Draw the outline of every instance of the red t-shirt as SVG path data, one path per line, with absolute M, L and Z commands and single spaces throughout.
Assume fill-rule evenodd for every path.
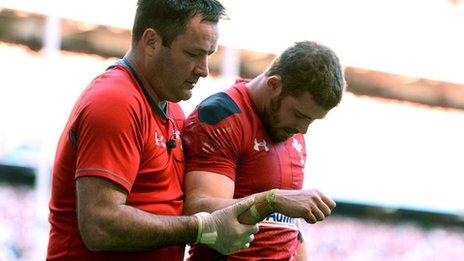
M 297 190 L 302 188 L 303 180 L 303 173 L 306 157 L 305 145 L 303 135 L 298 134 L 281 143 L 274 143 L 270 140 L 254 107 L 244 81 L 238 81 L 233 87 L 223 92 L 215 94 L 204 100 L 186 120 L 183 138 L 187 161 L 186 166 L 186 172 L 193 171 L 205 171 L 222 174 L 226 176 L 235 182 L 234 198 L 241 198 L 256 193 L 275 188 Z M 249 248 L 228 257 L 227 260 L 248 260 L 266 258 L 290 260 L 294 257 L 298 243 L 298 231 L 293 218 L 287 217 L 279 213 L 273 213 L 264 221 L 260 223 L 260 228 Z M 214 250 L 202 247 L 193 247 L 191 260 L 205 260 L 217 254 Z
M 47 259 L 80 260 L 116 260 L 120 259 L 145 260 L 164 257 L 170 260 L 183 260 L 184 245 L 176 245 L 146 252 L 91 252 L 84 245 L 77 226 L 76 207 L 76 189 L 75 182 L 78 177 L 96 176 L 111 180 L 126 189 L 128 193 L 127 204 L 150 213 L 165 215 L 181 215 L 183 207 L 183 197 L 182 186 L 184 171 L 184 157 L 181 142 L 180 134 L 183 129 L 185 116 L 178 104 L 167 103 L 166 112 L 171 121 L 157 114 L 150 106 L 135 78 L 125 67 L 118 65 L 98 77 L 86 88 L 73 109 L 59 141 L 53 170 L 53 174 L 49 221 L 51 225 Z M 168 149 L 165 142 L 174 137 L 178 145 L 173 149 Z

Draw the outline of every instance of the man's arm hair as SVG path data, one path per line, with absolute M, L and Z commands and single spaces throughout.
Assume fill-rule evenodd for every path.
M 195 217 L 179 216 L 171 216 L 155 215 L 133 207 L 126 205 L 127 191 L 117 184 L 104 178 L 96 177 L 81 177 L 77 179 L 77 213 L 79 230 L 86 246 L 92 251 L 134 251 L 149 250 L 169 245 L 187 243 L 191 243 L 195 241 L 197 234 L 197 220 Z

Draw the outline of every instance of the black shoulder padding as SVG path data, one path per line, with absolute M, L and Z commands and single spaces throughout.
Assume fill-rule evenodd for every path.
M 71 130 L 69 133 L 69 138 L 73 146 L 76 146 L 77 144 L 77 135 L 76 130 L 72 129 Z
M 200 121 L 208 124 L 213 125 L 218 123 L 224 119 L 234 114 L 241 112 L 237 104 L 233 101 L 231 97 L 225 93 L 221 92 L 211 96 L 207 98 L 199 105 L 198 112 L 198 117 Z

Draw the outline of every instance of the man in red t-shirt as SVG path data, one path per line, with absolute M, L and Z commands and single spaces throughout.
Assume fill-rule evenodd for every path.
M 305 142 L 303 135 L 314 120 L 321 119 L 340 102 L 345 84 L 343 70 L 336 55 L 328 47 L 312 42 L 298 42 L 285 51 L 272 65 L 267 71 L 250 81 L 239 80 L 229 89 L 206 98 L 186 120 L 183 139 L 186 152 L 185 213 L 194 213 L 198 211 L 213 211 L 233 203 L 240 199 L 252 195 L 255 199 L 255 205 L 239 217 L 241 221 L 249 224 L 259 222 L 260 229 L 250 247 L 228 257 L 224 256 L 210 248 L 192 246 L 190 260 L 268 260 L 295 260 L 298 251 L 304 252 L 303 245 L 298 241 L 299 235 L 296 219 L 303 218 L 310 223 L 320 221 L 329 216 L 336 203 L 317 190 L 302 190 L 304 168 L 306 160 Z M 306 256 L 300 255 L 297 260 L 305 260 Z
M 54 165 L 49 219 L 51 226 L 47 260 L 183 260 L 185 243 L 199 243 L 207 245 L 223 253 L 232 253 L 248 246 L 257 230 L 257 225 L 243 225 L 236 218 L 253 204 L 253 200 L 245 200 L 233 206 L 211 213 L 199 213 L 192 217 L 181 216 L 183 207 L 183 194 L 184 158 L 181 140 L 183 130 L 184 114 L 176 102 L 191 98 L 191 90 L 199 78 L 208 76 L 208 58 L 217 48 L 218 31 L 217 22 L 224 14 L 224 7 L 215 0 L 176 1 L 160 0 L 139 0 L 132 35 L 132 47 L 124 58 L 95 79 L 83 92 L 73 109 L 59 141 Z

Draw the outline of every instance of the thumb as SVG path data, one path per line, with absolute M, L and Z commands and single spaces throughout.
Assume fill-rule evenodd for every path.
M 254 196 L 241 201 L 235 205 L 234 206 L 234 212 L 236 216 L 240 215 L 241 214 L 247 210 L 253 205 L 255 201 Z

